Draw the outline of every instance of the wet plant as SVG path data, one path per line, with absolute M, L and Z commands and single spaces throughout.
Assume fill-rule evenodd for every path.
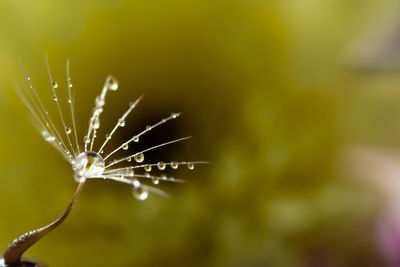
M 130 185 L 135 199 L 143 201 L 148 198 L 150 193 L 167 196 L 165 192 L 156 187 L 160 182 L 182 182 L 183 180 L 163 175 L 159 176 L 151 173 L 155 169 L 163 171 L 168 168 L 177 169 L 182 165 L 193 171 L 195 164 L 207 163 L 202 161 L 181 161 L 145 163 L 145 153 L 184 140 L 190 137 L 185 137 L 158 144 L 117 159 L 113 159 L 118 152 L 127 150 L 133 144 L 139 142 L 141 137 L 147 133 L 154 130 L 167 122 L 178 118 L 181 113 L 173 113 L 157 122 L 149 125 L 115 148 L 108 153 L 104 153 L 104 149 L 112 138 L 118 129 L 126 126 L 125 121 L 142 99 L 142 96 L 129 104 L 126 111 L 117 119 L 115 125 L 100 144 L 96 145 L 95 141 L 101 124 L 100 118 L 106 103 L 106 96 L 108 92 L 116 91 L 119 87 L 117 80 L 111 76 L 107 77 L 100 94 L 95 99 L 95 105 L 88 124 L 87 132 L 81 139 L 78 135 L 74 108 L 73 89 L 69 67 L 69 60 L 67 60 L 66 72 L 67 84 L 67 100 L 60 99 L 57 93 L 60 89 L 57 81 L 52 78 L 46 55 L 46 65 L 50 82 L 51 96 L 57 110 L 56 119 L 62 124 L 62 129 L 56 126 L 55 120 L 45 106 L 33 84 L 32 80 L 22 66 L 26 80 L 17 87 L 18 94 L 35 119 L 36 125 L 44 139 L 54 147 L 71 166 L 73 170 L 73 178 L 79 184 L 71 201 L 61 217 L 44 227 L 26 233 L 16 239 L 9 245 L 0 261 L 0 266 L 35 266 L 36 263 L 21 260 L 23 253 L 39 240 L 60 225 L 67 217 L 88 179 L 100 179 L 111 180 Z M 66 101 L 69 110 L 64 109 L 59 101 Z M 121 166 L 124 162 L 128 166 Z M 147 180 L 148 184 L 142 183 Z

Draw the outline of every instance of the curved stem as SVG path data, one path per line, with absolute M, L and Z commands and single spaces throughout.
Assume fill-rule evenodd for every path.
M 17 264 L 20 262 L 22 254 L 34 244 L 43 237 L 53 230 L 63 222 L 69 214 L 81 191 L 86 181 L 81 181 L 78 186 L 72 200 L 62 215 L 58 219 L 46 226 L 26 233 L 21 236 L 13 241 L 8 247 L 5 252 L 3 256 L 4 262 L 6 264 Z

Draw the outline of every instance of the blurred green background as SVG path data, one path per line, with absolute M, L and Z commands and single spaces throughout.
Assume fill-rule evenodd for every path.
M 22 60 L 44 102 L 53 106 L 43 55 L 48 54 L 53 77 L 60 82 L 59 92 L 66 89 L 65 62 L 70 57 L 72 80 L 74 84 L 79 133 L 82 141 L 94 102 L 108 74 L 112 74 L 119 80 L 120 90 L 109 93 L 102 119 L 101 140 L 132 101 L 144 93 L 144 99 L 113 140 L 115 146 L 141 130 L 145 125 L 167 116 L 174 111 L 183 111 L 183 116 L 149 134 L 132 151 L 175 138 L 193 134 L 193 139 L 149 153 L 144 162 L 180 160 L 207 160 L 212 164 L 197 166 L 193 172 L 183 168 L 168 173 L 189 182 L 160 186 L 172 196 L 167 200 L 152 194 L 144 203 L 133 199 L 130 186 L 104 181 L 89 181 L 71 215 L 63 225 L 30 249 L 26 255 L 56 267 L 69 266 L 399 266 L 400 232 L 400 153 L 400 23 L 398 16 L 400 5 L 396 0 L 285 0 L 281 1 L 199 0 L 30 1 L 2 0 L 0 4 L 0 171 L 0 250 L 4 251 L 8 244 L 20 234 L 46 224 L 61 214 L 71 198 L 76 186 L 71 168 L 51 146 L 45 142 L 29 121 L 29 113 L 13 90 L 14 84 L 24 79 L 18 61 Z

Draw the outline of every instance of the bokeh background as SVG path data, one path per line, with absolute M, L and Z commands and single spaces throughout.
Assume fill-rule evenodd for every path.
M 48 223 L 60 215 L 72 196 L 76 186 L 71 168 L 31 125 L 29 113 L 12 88 L 24 78 L 18 60 L 23 62 L 44 102 L 55 116 L 44 58 L 48 54 L 52 74 L 58 82 L 61 98 L 66 91 L 65 62 L 70 57 L 79 132 L 82 141 L 94 103 L 107 75 L 112 73 L 118 80 L 121 88 L 109 94 L 102 120 L 101 140 L 130 102 L 144 93 L 144 99 L 127 121 L 127 125 L 116 134 L 109 149 L 141 130 L 144 126 L 177 111 L 183 112 L 183 116 L 146 136 L 129 152 L 178 137 L 193 135 L 193 139 L 146 154 L 145 162 L 180 160 L 207 160 L 212 164 L 197 166 L 192 172 L 183 167 L 166 173 L 188 181 L 184 184 L 159 185 L 171 195 L 167 200 L 153 194 L 144 203 L 133 199 L 130 186 L 106 181 L 89 181 L 71 215 L 63 225 L 25 253 L 52 266 L 392 266 L 400 266 L 400 62 L 400 2 L 393 0 L 285 0 L 281 1 L 199 0 L 30 1 L 2 0 L 0 4 L 0 202 L 0 250 L 4 251 L 8 244 L 20 234 Z

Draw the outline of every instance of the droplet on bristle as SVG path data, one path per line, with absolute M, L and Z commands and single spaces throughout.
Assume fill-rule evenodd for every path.
M 136 135 L 133 139 L 133 141 L 137 143 L 138 141 L 139 143 L 139 137 L 137 136 Z
M 124 127 L 125 125 L 125 121 L 123 120 L 119 120 L 119 124 L 117 124 L 121 127 Z
M 163 162 L 162 161 L 158 162 L 157 166 L 159 170 L 164 170 L 166 166 L 167 165 Z
M 152 126 L 148 125 L 146 127 L 147 132 L 148 130 L 149 132 L 152 128 Z
M 70 98 L 68 98 L 67 101 L 68 103 L 72 103 L 72 99 Z
M 52 97 L 53 101 L 58 101 L 58 99 L 56 95 L 53 95 Z
M 192 163 L 188 163 L 187 167 L 189 168 L 187 169 L 193 170 L 194 168 L 194 164 Z
M 42 131 L 42 136 L 44 137 L 45 141 L 51 142 L 55 141 L 55 137 L 51 135 L 48 131 Z
M 51 83 L 53 88 L 58 88 L 58 83 L 56 81 L 52 81 Z
M 144 158 L 144 157 L 143 153 L 138 153 L 140 154 L 135 155 L 135 161 L 139 163 L 142 162 L 143 162 Z
M 134 183 L 133 190 L 133 196 L 136 198 L 134 199 L 140 200 L 142 201 L 147 199 L 148 197 L 148 192 L 145 188 L 144 189 L 138 181 L 139 185 L 137 187 Z
M 104 100 L 101 96 L 97 96 L 95 100 L 95 104 L 98 106 L 103 106 L 105 104 Z
M 150 172 L 152 170 L 152 166 L 150 165 L 145 165 L 144 168 L 145 171 Z
M 65 130 L 66 134 L 71 134 L 71 132 L 72 132 L 70 127 L 65 127 Z
M 162 179 L 160 180 L 167 180 L 167 176 L 164 174 L 163 175 L 162 174 L 160 178 Z
M 106 135 L 106 139 L 109 140 L 111 139 L 111 135 L 107 134 Z
M 118 82 L 114 77 L 110 77 L 108 83 L 108 85 L 107 85 L 109 89 L 114 91 L 118 89 Z
M 154 176 L 152 178 L 152 183 L 156 185 L 159 184 L 159 178 Z
M 87 144 L 91 143 L 90 142 L 90 140 L 89 136 L 85 136 L 84 138 L 84 142 Z
M 125 144 L 121 147 L 125 150 L 126 150 L 130 147 L 129 146 L 127 143 Z
M 178 117 L 179 115 L 179 113 L 171 113 L 171 117 L 174 119 Z
M 130 157 L 126 159 L 127 162 L 131 162 L 132 158 L 131 159 Z
M 68 85 L 69 88 L 72 88 L 73 86 L 72 82 L 71 84 L 70 82 Z
M 179 164 L 177 162 L 173 161 L 172 163 L 171 161 L 171 168 L 176 169 L 178 168 Z
M 96 117 L 93 123 L 93 127 L 94 129 L 98 129 L 100 126 L 100 122 L 98 118 Z

